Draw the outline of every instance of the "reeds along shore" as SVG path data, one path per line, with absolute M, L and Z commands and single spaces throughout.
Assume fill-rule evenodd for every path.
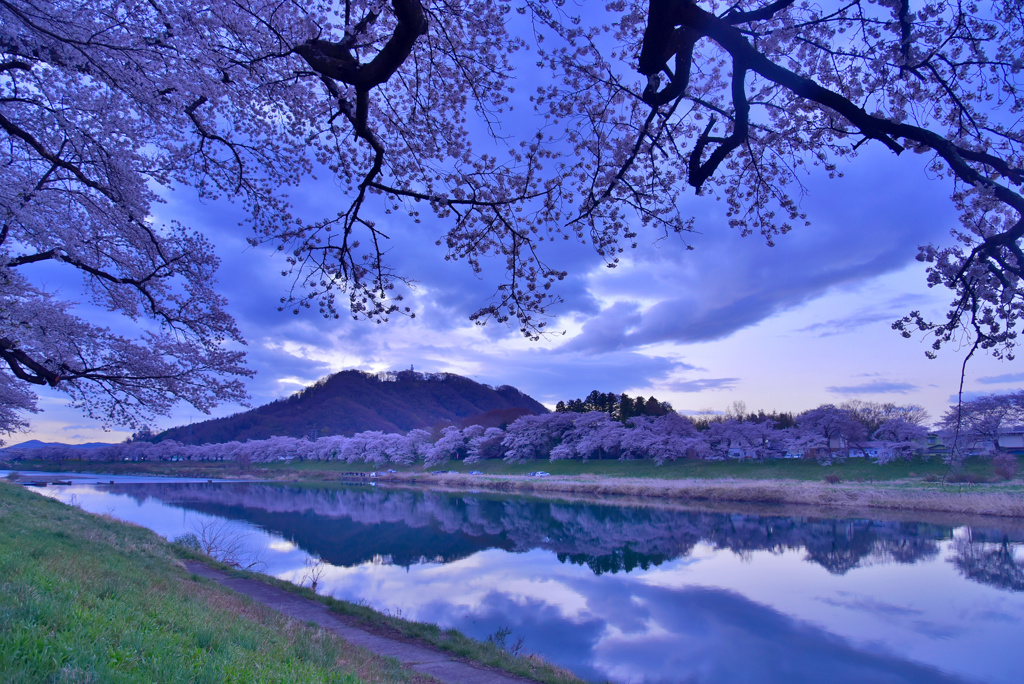
M 940 490 L 911 489 L 861 484 L 831 484 L 797 481 L 670 480 L 654 481 L 648 479 L 610 478 L 583 475 L 570 478 L 535 478 L 516 476 L 468 476 L 447 474 L 435 477 L 439 484 L 455 487 L 467 485 L 477 489 L 511 492 L 528 492 L 540 495 L 579 495 L 625 497 L 644 500 L 715 502 L 737 502 L 757 504 L 815 506 L 902 511 L 913 511 L 1024 518 L 1024 493 L 1013 491 L 965 491 L 956 485 L 949 485 Z

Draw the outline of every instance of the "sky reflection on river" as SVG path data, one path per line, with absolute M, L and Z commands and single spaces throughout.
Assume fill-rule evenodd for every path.
M 1018 648 L 1024 641 L 1024 595 L 1017 583 L 1024 565 L 1019 530 L 818 519 L 792 519 L 534 502 L 488 496 L 480 500 L 410 492 L 390 495 L 361 488 L 319 493 L 262 485 L 135 485 L 50 487 L 44 493 L 146 526 L 171 539 L 221 515 L 250 537 L 269 574 L 308 585 L 308 551 L 327 559 L 318 591 L 410 618 L 454 627 L 480 639 L 503 627 L 524 638 L 523 650 L 538 652 L 589 679 L 637 682 L 1019 682 Z M 983 581 L 964 578 L 965 566 Z

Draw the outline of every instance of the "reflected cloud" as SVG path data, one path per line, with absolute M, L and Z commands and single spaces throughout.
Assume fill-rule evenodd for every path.
M 835 596 L 821 599 L 823 603 L 855 610 L 862 610 L 880 616 L 896 616 L 903 617 L 920 615 L 923 611 L 909 607 L 879 601 L 869 597 L 856 595 L 845 592 L 838 592 Z

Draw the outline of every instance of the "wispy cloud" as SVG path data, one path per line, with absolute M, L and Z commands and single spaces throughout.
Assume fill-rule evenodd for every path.
M 844 395 L 867 394 L 883 394 L 894 393 L 903 394 L 918 389 L 918 386 L 910 383 L 902 382 L 893 382 L 880 380 L 871 382 L 848 386 L 831 386 L 826 389 L 830 392 Z
M 981 377 L 977 379 L 978 382 L 984 384 L 997 384 L 1020 383 L 1024 383 L 1024 373 L 1009 373 L 993 376 Z
M 878 305 L 856 311 L 848 316 L 819 322 L 801 328 L 797 331 L 821 337 L 826 337 L 849 333 L 868 326 L 880 323 L 890 323 L 904 315 L 909 310 L 922 304 L 924 298 L 919 295 L 903 295 Z
M 679 392 L 700 392 L 708 390 L 725 390 L 732 389 L 739 380 L 739 378 L 711 378 L 672 382 L 667 385 L 667 389 Z

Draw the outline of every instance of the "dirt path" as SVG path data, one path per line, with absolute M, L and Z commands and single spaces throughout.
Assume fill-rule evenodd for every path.
M 351 624 L 343 617 L 329 611 L 327 607 L 320 603 L 255 580 L 235 577 L 199 562 L 185 561 L 186 568 L 194 574 L 214 581 L 294 619 L 313 623 L 338 635 L 347 641 L 381 655 L 394 658 L 408 668 L 449 684 L 521 684 L 532 681 L 514 676 L 477 664 L 470 664 L 434 648 L 374 634 Z

